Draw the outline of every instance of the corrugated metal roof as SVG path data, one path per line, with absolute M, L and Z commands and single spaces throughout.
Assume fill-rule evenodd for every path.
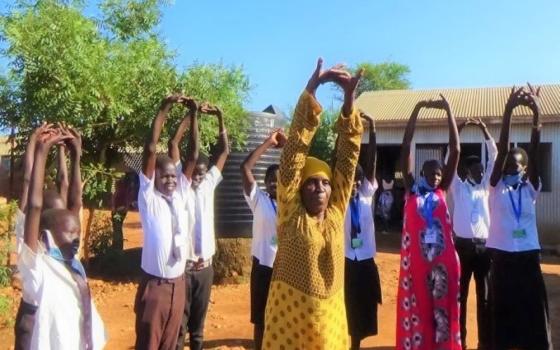
M 483 119 L 498 119 L 502 117 L 505 104 L 510 93 L 511 87 L 492 87 L 488 88 L 467 88 L 420 90 L 391 90 L 364 92 L 356 101 L 356 106 L 373 116 L 379 122 L 403 122 L 408 120 L 415 105 L 422 100 L 439 98 L 439 94 L 443 94 L 448 101 L 456 118 L 463 119 L 470 117 L 479 117 Z M 560 85 L 543 85 L 541 89 L 541 102 L 544 119 L 560 116 Z M 420 119 L 424 121 L 437 121 L 447 118 L 442 110 L 422 109 Z M 514 117 L 528 117 L 532 115 L 529 109 L 525 107 L 518 107 L 514 112 Z

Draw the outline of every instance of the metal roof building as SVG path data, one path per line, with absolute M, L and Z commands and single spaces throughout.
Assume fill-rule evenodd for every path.
M 397 188 L 401 177 L 398 162 L 405 126 L 416 103 L 421 100 L 439 97 L 440 92 L 449 101 L 451 108 L 459 123 L 469 117 L 480 117 L 487 125 L 494 139 L 498 140 L 504 109 L 511 87 L 486 88 L 375 91 L 363 93 L 356 101 L 356 106 L 373 116 L 376 120 L 378 149 L 378 173 L 394 175 L 397 180 Z M 541 88 L 541 99 L 543 115 L 541 119 L 543 125 L 539 161 L 540 173 L 543 183 L 543 189 L 537 202 L 537 217 L 541 243 L 545 246 L 560 245 L 560 111 L 560 85 L 546 85 Z M 412 146 L 412 151 L 415 158 L 416 174 L 425 160 L 435 158 L 443 161 L 448 143 L 448 127 L 445 113 L 439 110 L 423 109 L 420 113 Z M 529 144 L 532 119 L 531 111 L 524 107 L 518 107 L 514 113 L 510 142 L 518 146 L 525 147 Z M 466 127 L 461 134 L 462 156 L 477 155 L 485 162 L 486 154 L 483 136 L 479 129 L 474 127 Z M 367 132 L 363 140 L 367 143 Z

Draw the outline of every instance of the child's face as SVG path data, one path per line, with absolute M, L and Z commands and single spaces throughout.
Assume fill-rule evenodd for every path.
M 275 171 L 275 172 L 265 179 L 265 184 L 266 190 L 270 196 L 271 198 L 276 199 L 277 193 L 277 175 L 278 171 Z
M 200 184 L 204 179 L 206 175 L 208 170 L 207 165 L 202 163 L 203 164 L 197 164 L 193 173 L 192 184 L 193 189 L 197 189 Z
M 176 169 L 172 162 L 168 162 L 155 169 L 155 186 L 158 191 L 166 196 L 171 196 L 176 189 L 177 181 Z
M 58 220 L 54 227 L 50 229 L 55 242 L 61 251 L 64 258 L 68 260 L 73 258 L 78 252 L 80 240 L 80 226 L 78 218 L 74 215 L 67 214 L 60 220 Z
M 442 178 L 442 171 L 441 166 L 440 166 L 435 162 L 426 162 L 423 167 L 423 176 L 425 177 L 427 182 L 431 187 L 436 188 L 440 185 Z

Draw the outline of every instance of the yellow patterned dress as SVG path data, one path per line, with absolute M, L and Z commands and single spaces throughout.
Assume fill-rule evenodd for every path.
M 286 145 L 281 156 L 278 185 L 278 247 L 265 315 L 265 329 L 263 349 L 346 350 L 348 334 L 344 299 L 344 267 L 343 224 L 359 153 L 362 131 L 361 119 L 355 109 L 349 117 L 340 116 L 337 122 L 339 137 L 335 164 L 333 169 L 332 190 L 330 202 L 324 219 L 321 223 L 308 215 L 301 201 L 299 193 L 302 180 L 301 175 L 313 136 L 318 127 L 321 107 L 312 95 L 304 90 L 298 102 Z

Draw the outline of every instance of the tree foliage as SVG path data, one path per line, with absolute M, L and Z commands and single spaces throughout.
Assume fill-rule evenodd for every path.
M 394 62 L 373 63 L 363 62 L 356 65 L 351 71 L 355 72 L 359 69 L 364 69 L 363 76 L 357 88 L 356 94 L 358 96 L 367 91 L 405 89 L 411 88 L 407 77 L 410 72 L 410 68 L 406 65 Z M 323 113 L 320 126 L 313 140 L 311 147 L 310 154 L 326 161 L 330 162 L 336 138 L 334 126 L 338 116 L 338 111 L 331 109 Z M 340 92 L 340 88 L 337 85 L 336 89 Z
M 0 105 L 12 108 L 0 116 L 2 127 L 16 127 L 20 138 L 25 140 L 30 130 L 45 120 L 52 122 L 63 121 L 80 129 L 83 135 L 84 158 L 84 177 L 91 182 L 86 184 L 86 197 L 93 200 L 109 189 L 113 165 L 119 162 L 122 150 L 139 149 L 143 144 L 153 119 L 163 97 L 169 93 L 183 90 L 185 94 L 192 95 L 222 106 L 225 112 L 228 130 L 240 144 L 244 139 L 245 114 L 242 107 L 251 86 L 242 68 L 208 64 L 197 64 L 182 71 L 174 65 L 174 54 L 157 34 L 154 27 L 160 21 L 162 5 L 170 1 L 154 0 L 106 0 L 99 2 L 100 17 L 87 17 L 81 1 L 39 0 L 35 1 L 20 1 L 0 18 L 0 36 L 5 45 L 2 54 L 9 63 L 10 70 L 0 81 Z M 202 123 L 202 137 L 206 146 L 215 139 L 214 122 L 209 120 Z M 174 115 L 181 113 L 177 107 Z

